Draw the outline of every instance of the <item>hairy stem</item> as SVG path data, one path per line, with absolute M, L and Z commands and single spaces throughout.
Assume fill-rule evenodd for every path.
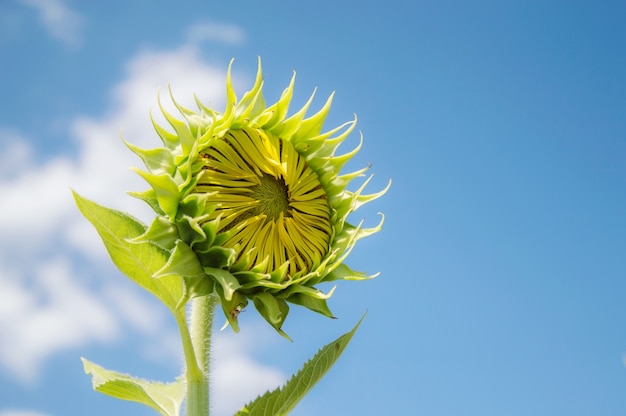
M 210 352 L 212 324 L 214 309 L 217 302 L 217 297 L 210 295 L 193 299 L 191 304 L 190 323 L 190 334 L 191 350 L 185 349 L 186 362 L 187 368 L 186 372 L 187 392 L 186 402 L 187 416 L 209 416 L 209 356 Z M 192 365 L 194 368 L 190 368 L 190 360 Z

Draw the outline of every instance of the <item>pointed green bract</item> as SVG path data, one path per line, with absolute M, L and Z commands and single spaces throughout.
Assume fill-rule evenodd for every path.
M 364 315 L 350 332 L 343 335 L 336 340 L 328 344 L 321 349 L 289 380 L 282 387 L 264 394 L 242 408 L 235 416 L 283 416 L 289 413 L 327 372 L 341 355 L 362 322 Z
M 180 416 L 181 406 L 183 401 L 185 390 L 184 383 L 182 379 L 172 383 L 162 383 L 143 380 L 113 371 L 104 368 L 83 358 L 82 359 L 85 373 L 92 375 L 92 381 L 94 390 L 118 399 L 137 402 L 145 405 L 155 410 L 164 416 Z

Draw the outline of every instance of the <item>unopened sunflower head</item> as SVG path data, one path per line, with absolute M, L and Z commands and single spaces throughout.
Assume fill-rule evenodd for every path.
M 355 191 L 346 188 L 354 178 L 364 175 L 367 168 L 340 175 L 341 167 L 358 152 L 360 146 L 346 154 L 337 154 L 337 149 L 355 127 L 356 119 L 322 134 L 322 126 L 330 108 L 332 95 L 318 112 L 311 116 L 305 117 L 313 97 L 296 113 L 287 115 L 294 87 L 294 77 L 275 104 L 266 107 L 262 93 L 263 80 L 260 62 L 254 86 L 239 101 L 234 92 L 229 68 L 226 80 L 227 109 L 221 114 L 197 101 L 198 111 L 194 112 L 174 102 L 183 119 L 176 118 L 160 107 L 173 132 L 153 123 L 164 147 L 146 150 L 127 144 L 145 163 L 147 171 L 136 170 L 152 186 L 148 191 L 133 194 L 148 203 L 158 213 L 155 219 L 138 241 L 149 241 L 169 253 L 169 262 L 154 278 L 176 274 L 185 280 L 189 297 L 214 293 L 218 295 L 229 324 L 238 331 L 237 315 L 251 300 L 262 316 L 280 333 L 289 309 L 288 303 L 297 304 L 331 317 L 326 301 L 333 291 L 324 294 L 314 285 L 339 279 L 359 280 L 372 277 L 352 270 L 343 262 L 358 240 L 380 230 L 383 221 L 371 229 L 348 223 L 348 216 L 360 206 L 384 194 L 388 188 L 373 194 L 363 194 L 369 178 Z

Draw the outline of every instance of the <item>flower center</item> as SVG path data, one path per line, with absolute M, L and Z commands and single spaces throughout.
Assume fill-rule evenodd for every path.
M 289 202 L 288 189 L 283 178 L 276 178 L 268 174 L 264 174 L 259 179 L 259 184 L 253 187 L 252 192 L 253 198 L 257 200 L 258 204 L 252 211 L 253 215 L 265 214 L 267 219 L 277 221 L 282 213 L 286 217 L 292 217 L 289 208 Z
M 218 207 L 210 214 L 209 220 L 219 219 L 219 232 L 228 232 L 228 238 L 224 245 L 238 250 L 239 255 L 247 255 L 251 262 L 248 268 L 269 273 L 288 262 L 288 274 L 305 273 L 317 267 L 328 251 L 332 232 L 329 207 L 326 195 L 317 175 L 290 143 L 260 129 L 246 128 L 229 131 L 222 137 L 211 142 L 210 146 L 199 154 L 204 167 L 196 186 L 196 192 L 213 192 L 211 199 Z

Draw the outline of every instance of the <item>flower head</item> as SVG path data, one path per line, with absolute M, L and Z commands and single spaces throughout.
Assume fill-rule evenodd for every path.
M 324 293 L 314 287 L 319 283 L 341 279 L 357 280 L 372 277 L 350 269 L 344 262 L 357 240 L 381 230 L 383 220 L 372 229 L 350 224 L 347 217 L 361 205 L 383 195 L 388 188 L 373 194 L 362 193 L 371 176 L 355 192 L 346 189 L 353 179 L 364 174 L 367 168 L 341 175 L 342 166 L 359 151 L 360 146 L 345 154 L 337 154 L 337 149 L 355 127 L 356 119 L 322 134 L 322 127 L 331 105 L 332 95 L 316 114 L 305 117 L 314 96 L 293 115 L 287 116 L 294 85 L 295 75 L 277 102 L 267 108 L 262 93 L 263 79 L 260 61 L 254 87 L 238 100 L 233 89 L 229 67 L 226 82 L 227 105 L 224 113 L 218 113 L 196 100 L 198 112 L 182 107 L 171 98 L 184 120 L 179 120 L 160 107 L 173 132 L 153 123 L 164 147 L 146 150 L 127 144 L 145 163 L 147 171 L 136 170 L 152 186 L 148 191 L 132 194 L 146 201 L 158 215 L 138 241 L 149 241 L 169 253 L 169 262 L 154 278 L 176 275 L 185 280 L 189 297 L 214 293 L 218 295 L 229 323 L 238 331 L 237 316 L 250 300 L 265 319 L 280 333 L 289 309 L 288 303 L 299 304 L 332 318 L 326 300 L 334 292 Z

